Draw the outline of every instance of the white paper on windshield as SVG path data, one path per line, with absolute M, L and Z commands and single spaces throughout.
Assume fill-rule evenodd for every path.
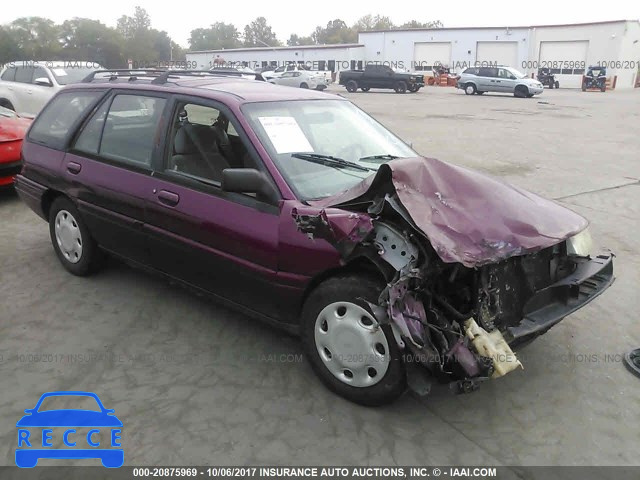
M 66 76 L 67 74 L 67 73 L 64 69 L 57 68 L 52 70 L 56 76 Z
M 269 117 L 258 117 L 264 129 L 278 154 L 296 152 L 313 152 L 313 148 L 295 119 L 292 117 L 278 117 L 273 116 Z

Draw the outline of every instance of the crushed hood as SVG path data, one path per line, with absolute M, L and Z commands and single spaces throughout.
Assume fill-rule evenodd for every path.
M 321 208 L 336 207 L 348 210 L 363 210 L 382 197 L 396 195 L 401 205 L 395 202 L 394 209 L 404 209 L 400 213 L 425 235 L 441 259 L 448 263 L 461 263 L 468 267 L 475 267 L 550 247 L 584 230 L 589 223 L 582 216 L 556 203 L 487 175 L 431 158 L 421 157 L 397 159 L 380 166 L 379 171 L 348 190 L 322 200 L 310 202 L 312 206 Z

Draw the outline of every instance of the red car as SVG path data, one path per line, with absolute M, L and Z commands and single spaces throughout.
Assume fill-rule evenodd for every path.
M 26 132 L 32 120 L 20 117 L 13 111 L 0 106 L 0 187 L 12 185 L 15 175 L 19 173 L 21 168 L 21 152 L 22 142 Z

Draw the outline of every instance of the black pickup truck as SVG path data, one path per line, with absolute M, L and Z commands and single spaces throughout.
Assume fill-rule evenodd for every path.
M 423 76 L 410 73 L 395 72 L 390 66 L 374 64 L 367 64 L 364 70 L 349 70 L 340 72 L 339 84 L 344 85 L 349 92 L 356 92 L 358 88 L 365 92 L 373 88 L 393 89 L 398 93 L 405 93 L 407 90 L 414 93 L 425 85 Z

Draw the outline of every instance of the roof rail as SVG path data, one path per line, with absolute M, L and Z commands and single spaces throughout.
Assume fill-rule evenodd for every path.
M 83 79 L 81 83 L 90 83 L 95 80 L 97 74 L 110 74 L 109 76 L 99 77 L 111 81 L 128 77 L 128 81 L 134 81 L 140 78 L 152 78 L 152 84 L 163 84 L 168 83 L 169 78 L 190 77 L 241 77 L 246 74 L 236 71 L 189 70 L 141 69 L 113 69 L 111 70 L 97 70 L 92 72 Z M 256 74 L 256 80 L 260 80 L 264 81 L 264 79 L 260 74 Z
M 149 77 L 154 78 L 166 72 L 165 70 L 153 69 L 106 69 L 104 70 L 96 70 L 92 72 L 83 79 L 80 83 L 90 83 L 95 79 L 96 75 L 105 73 L 112 74 L 108 77 L 100 77 L 103 78 L 108 78 L 109 81 L 124 77 L 129 77 L 129 81 L 133 81 L 140 77 Z

